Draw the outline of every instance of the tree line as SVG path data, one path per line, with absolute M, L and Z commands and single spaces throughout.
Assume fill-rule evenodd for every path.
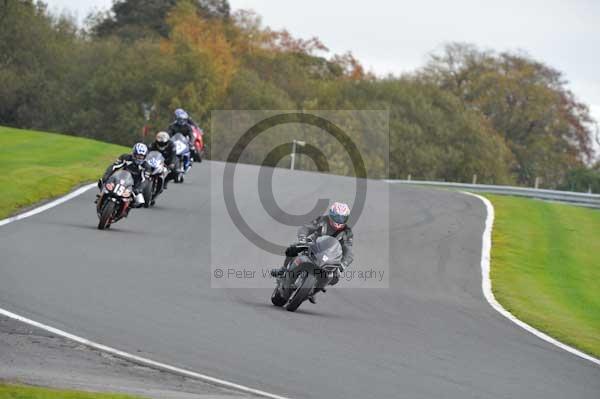
M 593 165 L 594 122 L 587 106 L 575 98 L 561 72 L 520 52 L 490 52 L 462 42 L 447 44 L 441 52 L 431 55 L 427 63 L 414 73 L 379 78 L 366 71 L 351 53 L 332 55 L 319 38 L 299 39 L 284 30 L 277 31 L 263 25 L 259 16 L 250 11 L 232 10 L 227 0 L 116 0 L 110 11 L 89 15 L 83 29 L 69 16 L 51 14 L 44 3 L 27 0 L 1 0 L 0 5 L 0 124 L 62 132 L 128 145 L 139 139 L 147 110 L 153 129 L 166 127 L 175 108 L 183 107 L 199 120 L 210 141 L 227 140 L 227 132 L 210 132 L 210 111 L 217 109 L 319 110 L 324 109 L 386 110 L 389 115 L 389 165 L 377 164 L 377 156 L 370 153 L 367 161 L 390 177 L 470 182 L 475 174 L 479 183 L 532 185 L 538 177 L 542 187 L 600 191 L 600 164 Z M 224 154 L 211 153 L 213 159 L 223 159 Z M 351 137 L 359 142 L 365 137 Z M 335 172 L 346 173 L 342 167 Z

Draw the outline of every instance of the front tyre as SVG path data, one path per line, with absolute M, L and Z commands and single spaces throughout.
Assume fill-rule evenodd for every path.
M 114 213 L 116 207 L 116 203 L 107 199 L 107 203 L 103 207 L 100 216 L 98 225 L 98 229 L 102 230 L 106 229 L 110 227 L 110 223 Z
M 308 297 L 313 290 L 316 285 L 317 281 L 316 277 L 312 274 L 308 273 L 300 286 L 292 295 L 288 302 L 285 306 L 286 310 L 294 312 Z

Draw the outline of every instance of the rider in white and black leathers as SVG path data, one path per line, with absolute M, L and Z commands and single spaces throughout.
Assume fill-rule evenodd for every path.
M 338 274 L 337 272 L 329 284 L 334 286 L 339 280 L 340 274 L 352 263 L 353 259 L 352 249 L 353 243 L 353 233 L 351 229 L 347 224 L 350 214 L 350 208 L 345 203 L 335 202 L 329 209 L 328 214 L 323 216 L 318 217 L 298 230 L 298 243 L 304 243 L 309 239 L 313 240 L 320 236 L 328 235 L 337 238 L 341 245 L 343 252 L 342 259 Z M 291 244 L 285 251 L 286 257 L 284 264 L 281 269 L 275 269 L 270 272 L 274 276 L 280 276 L 285 272 L 292 261 L 303 249 Z M 309 298 L 312 303 L 316 302 L 314 295 Z M 323 287 L 321 290 L 326 291 Z
M 148 151 L 147 146 L 143 143 L 137 143 L 133 146 L 131 154 L 123 154 L 112 164 L 107 168 L 102 178 L 98 182 L 98 187 L 101 191 L 105 181 L 117 170 L 124 169 L 130 172 L 134 181 L 133 189 L 135 196 L 135 204 L 140 205 L 143 201 L 143 196 L 140 197 L 141 191 L 141 185 L 145 180 L 146 176 L 149 171 L 148 167 L 144 161 Z

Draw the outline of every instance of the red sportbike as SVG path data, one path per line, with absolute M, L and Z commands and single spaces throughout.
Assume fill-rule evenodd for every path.
M 195 126 L 192 126 L 192 132 L 194 136 L 194 140 L 193 144 L 194 148 L 194 161 L 201 162 L 203 157 L 204 157 L 205 147 L 203 139 L 203 131 L 199 128 Z

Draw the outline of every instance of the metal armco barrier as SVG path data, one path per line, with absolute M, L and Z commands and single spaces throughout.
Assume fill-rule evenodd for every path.
M 600 194 L 593 194 L 553 190 L 539 189 L 509 186 L 459 183 L 428 181 L 410 180 L 385 180 L 393 184 L 406 184 L 447 188 L 468 191 L 474 191 L 533 198 L 544 200 L 568 203 L 575 205 L 590 207 L 600 209 Z

